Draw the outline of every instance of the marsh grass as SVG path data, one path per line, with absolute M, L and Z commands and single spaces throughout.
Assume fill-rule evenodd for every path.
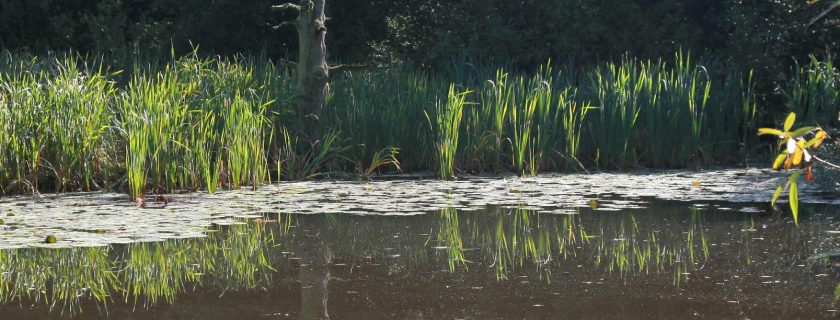
M 805 66 L 797 66 L 793 73 L 793 77 L 788 86 L 788 90 L 785 92 L 791 111 L 796 113 L 800 120 L 804 120 L 804 123 L 826 125 L 837 125 L 840 109 L 840 71 L 833 64 L 830 56 L 823 60 L 812 55 L 809 63 Z
M 446 100 L 438 102 L 435 111 L 433 115 L 425 114 L 430 127 L 434 133 L 435 148 L 438 174 L 441 179 L 447 180 L 451 179 L 455 176 L 456 154 L 459 147 L 460 135 L 462 119 L 464 114 L 464 109 L 467 104 L 466 97 L 472 91 L 457 91 L 454 85 L 450 85 Z
M 195 53 L 181 57 L 136 56 L 109 58 L 53 54 L 41 57 L 7 52 L 0 57 L 0 192 L 6 193 L 115 189 L 126 190 L 134 198 L 144 198 L 146 193 L 255 187 L 272 180 L 354 175 L 369 177 L 373 170 L 384 172 L 436 170 L 441 179 L 452 179 L 457 173 L 508 172 L 531 176 L 541 172 L 584 170 L 588 167 L 611 168 L 658 167 L 693 167 L 741 161 L 753 143 L 756 110 L 751 74 L 709 69 L 680 52 L 671 60 L 640 60 L 629 58 L 592 67 L 568 66 L 554 68 L 550 62 L 532 73 L 456 64 L 452 71 L 435 74 L 399 67 L 337 75 L 332 81 L 323 122 L 329 130 L 318 142 L 303 138 L 295 109 L 291 72 L 263 57 L 204 58 Z M 837 94 L 836 77 L 828 72 L 803 72 L 792 85 L 791 101 L 821 115 Z M 833 70 L 829 64 L 813 62 L 807 70 Z
M 272 110 L 277 100 L 275 96 L 285 93 L 289 73 L 271 64 L 243 58 L 225 59 L 200 58 L 195 54 L 162 62 L 158 60 L 136 58 L 126 66 L 132 74 L 105 68 L 105 59 L 73 55 L 38 57 L 6 52 L 0 59 L 0 139 L 0 164 L 4 169 L 0 177 L 2 191 L 17 192 L 97 190 L 125 184 L 132 197 L 143 198 L 146 191 L 159 192 L 204 189 L 212 191 L 221 186 L 236 188 L 246 184 L 256 186 L 269 180 L 268 155 L 274 130 L 286 114 L 283 110 Z
M 707 68 L 692 62 L 689 54 L 677 53 L 673 61 L 669 63 L 662 60 L 652 61 L 638 61 L 626 59 L 619 65 L 611 64 L 593 71 L 585 91 L 595 106 L 595 115 L 587 122 L 588 150 L 595 155 L 594 161 L 596 165 L 610 168 L 625 168 L 629 166 L 676 167 L 698 167 L 702 165 L 730 161 L 738 155 L 748 141 L 745 134 L 754 129 L 755 105 L 752 95 L 751 74 L 745 76 L 734 73 L 725 73 L 721 82 L 715 81 Z

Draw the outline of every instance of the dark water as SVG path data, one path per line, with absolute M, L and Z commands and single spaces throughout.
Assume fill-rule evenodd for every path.
M 577 215 L 549 215 L 514 209 L 492 208 L 476 212 L 442 211 L 410 217 L 370 217 L 339 215 L 292 216 L 277 214 L 240 226 L 219 226 L 207 238 L 93 248 L 52 250 L 35 249 L 0 252 L 2 273 L 0 319 L 98 318 L 133 319 L 401 319 L 690 318 L 750 318 L 755 319 L 840 318 L 834 303 L 840 277 L 840 259 L 808 257 L 840 249 L 838 207 L 805 207 L 798 228 L 784 215 L 737 212 L 742 205 L 712 204 L 698 210 L 685 203 L 658 202 L 645 209 L 605 212 L 583 210 Z

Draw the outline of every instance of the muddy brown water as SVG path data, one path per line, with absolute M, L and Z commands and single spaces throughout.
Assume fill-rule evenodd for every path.
M 354 216 L 343 214 L 292 215 L 265 213 L 263 217 L 237 226 L 215 226 L 207 238 L 111 245 L 94 248 L 49 249 L 39 248 L 4 250 L 0 256 L 3 280 L 0 319 L 106 318 L 123 319 L 617 319 L 621 318 L 776 319 L 840 319 L 835 295 L 840 293 L 840 259 L 831 252 L 840 249 L 840 207 L 828 205 L 805 205 L 797 227 L 785 213 L 767 213 L 765 203 L 685 202 L 655 200 L 640 208 L 604 212 L 583 208 L 576 214 L 552 214 L 493 206 L 477 211 L 439 210 L 415 216 Z M 159 294 L 164 291 L 173 293 L 166 298 Z

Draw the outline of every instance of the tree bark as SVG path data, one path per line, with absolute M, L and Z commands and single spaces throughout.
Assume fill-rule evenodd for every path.
M 297 4 L 287 4 L 273 7 L 280 10 L 295 10 L 298 15 L 295 20 L 288 23 L 295 26 L 299 39 L 299 54 L 296 69 L 297 74 L 296 93 L 296 100 L 301 123 L 301 130 L 305 133 L 314 141 L 319 140 L 322 134 L 321 121 L 325 100 L 329 89 L 328 85 L 330 69 L 326 61 L 326 50 L 325 37 L 326 33 L 325 0 L 302 0 Z

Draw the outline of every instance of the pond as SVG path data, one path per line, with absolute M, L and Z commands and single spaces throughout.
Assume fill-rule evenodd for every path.
M 1 251 L 0 318 L 16 319 L 91 318 L 142 319 L 252 319 L 385 318 L 389 319 L 586 318 L 836 318 L 840 276 L 840 222 L 835 217 L 839 207 L 829 199 L 804 205 L 798 227 L 784 212 L 767 212 L 767 204 L 740 195 L 737 201 L 724 201 L 700 192 L 686 201 L 656 197 L 640 185 L 631 194 L 579 192 L 549 204 L 558 185 L 529 188 L 531 181 L 508 181 L 499 189 L 528 201 L 518 204 L 487 190 L 498 189 L 498 179 L 488 179 L 458 190 L 473 196 L 460 196 L 448 206 L 429 200 L 448 184 L 431 181 L 426 193 L 415 192 L 406 212 L 369 214 L 371 201 L 341 201 L 379 191 L 376 184 L 309 183 L 319 189 L 306 189 L 304 184 L 277 186 L 261 191 L 220 193 L 193 207 L 197 217 L 191 225 L 186 218 L 179 228 L 158 226 L 167 215 L 177 221 L 195 195 L 171 197 L 169 203 L 138 209 L 156 222 L 143 237 L 142 226 L 115 230 L 88 217 L 100 217 L 107 222 L 111 210 L 133 217 L 129 204 L 122 209 L 110 195 L 94 194 L 70 195 L 44 199 L 7 198 L 0 207 L 10 212 L 0 240 L 7 249 Z M 278 211 L 264 195 L 277 193 L 283 187 L 304 212 Z M 68 206 L 64 225 L 33 227 L 39 210 L 61 211 Z M 57 243 L 29 245 L 45 234 L 57 234 Z M 696 176 L 684 176 L 685 181 L 663 183 L 690 184 L 681 194 L 690 195 Z M 381 195 L 379 205 L 393 206 L 394 195 Z M 404 182 L 398 192 L 410 192 L 420 182 Z M 323 207 L 310 207 L 306 195 L 319 200 Z M 479 192 L 501 203 L 481 203 Z M 191 226 L 201 228 L 203 237 L 193 237 Z M 702 180 L 703 187 L 713 188 L 714 183 Z M 569 206 L 573 199 L 584 205 Z M 429 209 L 416 205 L 422 200 Z

